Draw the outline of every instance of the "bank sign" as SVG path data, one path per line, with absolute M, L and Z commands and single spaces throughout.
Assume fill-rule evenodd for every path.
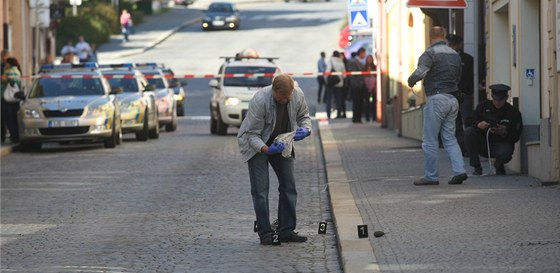
M 369 18 L 368 11 L 368 5 L 367 0 L 347 0 L 348 6 L 348 20 L 349 20 L 348 24 L 350 29 L 353 30 L 365 29 L 370 28 Z

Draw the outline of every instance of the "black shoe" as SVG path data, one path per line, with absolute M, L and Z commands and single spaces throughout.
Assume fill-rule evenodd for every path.
M 439 185 L 439 181 L 431 181 L 424 178 L 421 178 L 421 179 L 414 181 L 414 185 L 420 186 L 433 185 Z
M 452 178 L 452 179 L 447 183 L 452 185 L 457 184 L 462 184 L 463 182 L 463 181 L 467 180 L 468 177 L 466 173 L 462 173 L 464 174 L 457 175 L 453 177 Z
M 506 172 L 504 167 L 503 165 L 501 166 L 496 167 L 496 175 L 506 175 Z
M 474 166 L 474 170 L 473 175 L 479 176 L 482 175 L 483 168 L 482 170 L 482 168 L 479 164 L 478 166 Z
M 298 235 L 296 232 L 292 232 L 286 235 L 280 236 L 280 238 L 279 238 L 281 242 L 305 242 L 307 241 L 307 237 Z
M 494 165 L 494 166 L 496 169 L 496 174 L 499 175 L 505 175 L 506 173 L 506 168 L 503 166 L 505 165 L 499 162 L 496 162 Z

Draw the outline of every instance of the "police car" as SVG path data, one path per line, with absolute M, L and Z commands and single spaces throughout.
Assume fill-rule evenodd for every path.
M 30 91 L 21 105 L 18 115 L 18 120 L 20 127 L 20 147 L 24 150 L 40 149 L 44 142 L 66 142 L 77 141 L 82 142 L 103 141 L 106 148 L 113 148 L 121 142 L 122 133 L 121 129 L 120 110 L 116 95 L 120 90 L 112 91 L 108 81 L 102 77 L 96 63 L 86 63 L 78 65 L 71 64 L 57 65 L 45 65 L 41 67 L 39 77 L 34 80 Z
M 172 88 L 170 88 L 169 84 L 164 74 L 160 68 L 156 63 L 136 63 L 135 66 L 146 78 L 148 80 L 149 84 L 155 86 L 156 100 L 158 107 L 158 118 L 160 126 L 165 125 L 166 131 L 175 131 L 177 127 L 177 105 Z
M 218 78 L 210 80 L 209 85 L 212 89 L 212 95 L 210 103 L 210 112 L 211 116 L 210 129 L 211 134 L 226 135 L 228 126 L 239 127 L 248 110 L 249 101 L 258 90 L 264 87 L 272 84 L 272 79 L 275 74 L 281 73 L 281 68 L 273 61 L 278 58 L 262 58 L 255 54 L 247 55 L 240 54 L 235 57 L 221 57 L 225 59 L 218 72 Z
M 134 68 L 133 63 L 127 63 L 123 64 L 112 64 L 100 65 L 101 71 L 104 76 L 108 81 L 112 89 L 121 88 L 123 92 L 116 95 L 121 109 L 121 115 L 122 129 L 123 133 L 135 133 L 136 140 L 141 141 L 145 141 L 149 138 L 159 138 L 159 132 L 158 107 L 157 109 L 155 90 L 153 86 L 150 85 L 141 72 Z

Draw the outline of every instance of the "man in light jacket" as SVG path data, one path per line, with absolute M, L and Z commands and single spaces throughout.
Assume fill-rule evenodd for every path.
M 296 227 L 296 205 L 297 195 L 294 172 L 294 150 L 291 151 L 291 156 L 285 157 L 281 154 L 287 146 L 282 142 L 274 141 L 278 135 L 295 131 L 293 141 L 300 141 L 311 134 L 311 120 L 303 91 L 297 86 L 291 76 L 287 74 L 279 74 L 273 80 L 272 85 L 259 90 L 250 101 L 247 116 L 243 121 L 237 136 L 240 150 L 244 161 L 248 163 L 251 187 L 251 193 L 257 220 L 258 234 L 260 238 L 260 243 L 264 245 L 272 245 L 275 238 L 282 242 L 305 242 L 308 238 L 299 235 L 294 231 Z M 278 226 L 276 232 L 272 229 L 269 217 L 269 163 L 278 177 L 279 185 Z

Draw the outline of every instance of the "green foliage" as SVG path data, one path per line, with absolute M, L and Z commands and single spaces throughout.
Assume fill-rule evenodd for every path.
M 83 16 L 73 17 L 69 16 L 61 19 L 56 32 L 57 48 L 57 54 L 60 54 L 61 48 L 67 44 L 67 41 L 72 41 L 73 45 L 77 42 L 80 35 L 84 36 L 85 40 L 91 44 L 94 43 L 98 45 L 102 44 L 108 41 L 110 36 L 109 28 L 104 22 L 89 16 Z
M 119 16 L 115 10 L 110 4 L 102 3 L 96 3 L 87 7 L 80 9 L 80 16 L 88 16 L 105 23 L 108 26 L 111 33 L 119 33 L 120 31 Z

